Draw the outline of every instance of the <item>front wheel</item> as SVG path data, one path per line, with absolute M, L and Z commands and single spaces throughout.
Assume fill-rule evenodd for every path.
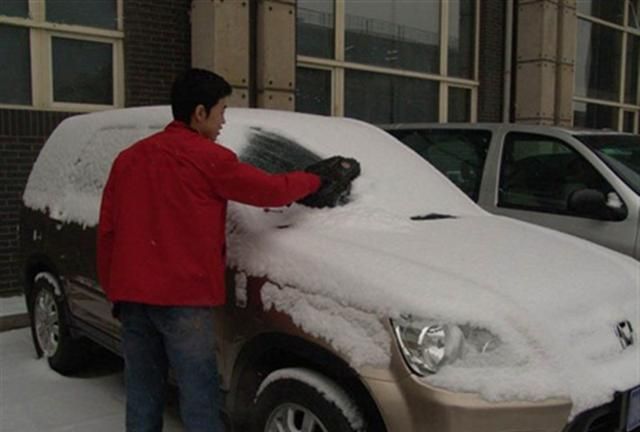
M 259 389 L 254 408 L 254 417 L 253 432 L 355 432 L 364 430 L 364 421 L 359 409 L 350 397 L 334 382 L 315 371 L 299 368 L 291 368 L 276 371 L 270 374 L 263 382 Z
M 51 368 L 62 374 L 70 374 L 76 372 L 81 366 L 85 358 L 84 345 L 78 340 L 73 339 L 70 333 L 63 296 L 56 278 L 51 273 L 41 272 L 34 278 L 34 282 L 30 312 L 31 327 L 33 339 L 37 354 L 46 357 Z

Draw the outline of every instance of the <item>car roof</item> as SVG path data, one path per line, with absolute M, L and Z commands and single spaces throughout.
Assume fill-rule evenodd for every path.
M 493 131 L 500 130 L 530 132 L 535 133 L 548 132 L 565 133 L 571 135 L 634 135 L 629 133 L 606 129 L 594 129 L 575 127 L 568 127 L 552 125 L 541 125 L 518 123 L 503 123 L 489 122 L 467 123 L 444 123 L 422 122 L 417 122 L 413 123 L 380 124 L 378 126 L 385 130 L 402 130 L 425 129 L 484 129 Z

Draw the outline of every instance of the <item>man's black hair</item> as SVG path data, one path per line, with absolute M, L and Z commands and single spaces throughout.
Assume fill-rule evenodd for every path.
M 217 104 L 219 100 L 230 95 L 232 90 L 230 84 L 222 77 L 210 71 L 202 69 L 192 68 L 177 77 L 173 84 L 171 92 L 171 100 L 172 112 L 174 119 L 189 124 L 193 113 L 198 105 L 203 105 L 208 114 L 212 107 Z

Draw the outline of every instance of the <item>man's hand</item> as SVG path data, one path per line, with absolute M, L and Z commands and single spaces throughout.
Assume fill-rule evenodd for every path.
M 346 203 L 350 190 L 352 181 L 360 175 L 360 165 L 358 161 L 352 158 L 347 158 L 340 156 L 335 156 L 322 160 L 307 167 L 304 171 L 318 175 L 322 181 L 320 188 L 315 192 L 300 200 L 298 202 L 304 205 L 315 208 L 330 207 Z

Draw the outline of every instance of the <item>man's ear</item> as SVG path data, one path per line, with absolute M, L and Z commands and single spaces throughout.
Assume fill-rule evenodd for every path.
M 192 115 L 192 120 L 199 122 L 201 122 L 207 118 L 207 114 L 206 109 L 203 104 L 200 104 L 196 106 Z

